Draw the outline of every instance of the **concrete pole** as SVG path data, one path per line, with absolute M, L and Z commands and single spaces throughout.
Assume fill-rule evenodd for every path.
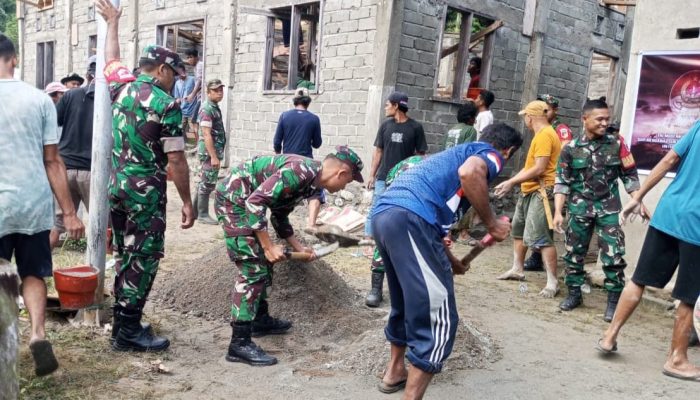
M 107 28 L 107 24 L 101 16 L 97 16 L 97 38 L 93 130 L 90 199 L 91 208 L 89 213 L 87 253 L 86 257 L 88 263 L 99 270 L 98 286 L 96 291 L 94 304 L 101 305 L 103 301 L 106 255 L 106 236 L 109 211 L 107 195 L 108 185 L 111 169 L 111 153 L 113 145 L 112 132 L 111 102 L 106 81 L 103 72 L 105 65 L 105 44 Z M 83 317 L 84 322 L 100 325 L 100 313 L 94 311 L 86 312 Z M 116 8 L 120 5 L 120 0 L 110 0 Z

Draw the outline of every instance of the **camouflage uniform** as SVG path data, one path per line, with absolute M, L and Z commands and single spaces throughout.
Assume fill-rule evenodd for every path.
M 215 210 L 217 218 L 223 227 L 229 257 L 240 270 L 233 292 L 232 317 L 238 321 L 252 321 L 256 315 L 259 304 L 268 297 L 272 283 L 272 266 L 265 257 L 264 252 L 254 232 L 267 229 L 266 211 L 269 207 L 271 214 L 271 223 L 280 238 L 285 239 L 293 235 L 294 231 L 289 222 L 288 216 L 297 204 L 302 200 L 316 194 L 320 191 L 317 180 L 321 167 L 321 162 L 295 155 L 279 155 L 275 156 L 259 156 L 231 168 L 228 177 L 218 185 L 215 196 Z
M 418 154 L 405 159 L 394 166 L 388 173 L 385 182 L 387 189 L 399 175 L 408 169 L 416 165 L 426 157 Z M 384 264 L 378 249 L 375 245 L 371 266 L 371 272 L 385 273 Z
M 623 257 L 625 253 L 624 233 L 619 224 L 619 214 L 621 206 L 617 179 L 621 179 L 628 194 L 640 189 L 640 185 L 635 162 L 623 140 L 611 135 L 606 135 L 596 140 L 589 140 L 585 135 L 574 140 L 562 149 L 556 176 L 555 193 L 568 195 L 567 206 L 570 215 L 569 224 L 566 234 L 566 254 L 564 258 L 567 265 L 565 283 L 570 287 L 579 287 L 585 282 L 584 261 L 594 229 L 599 238 L 600 256 L 606 278 L 604 285 L 607 290 L 613 292 L 620 292 L 624 286 L 624 270 L 626 263 Z
M 117 251 L 117 261 L 114 291 L 117 303 L 126 309 L 142 309 L 149 293 L 157 272 L 159 261 L 163 256 L 165 223 L 167 152 L 184 150 L 181 110 L 174 98 L 161 88 L 153 77 L 143 74 L 135 78 L 129 70 L 118 61 L 112 61 L 105 68 L 104 72 L 110 86 L 113 120 L 112 125 L 114 144 L 112 155 L 112 170 L 108 190 L 114 247 Z M 147 46 L 142 56 L 177 66 L 182 61 L 172 59 L 164 60 L 167 50 L 158 46 Z
M 253 321 L 261 304 L 265 307 L 272 283 L 272 265 L 267 261 L 262 247 L 255 235 L 255 231 L 267 230 L 266 211 L 270 209 L 272 225 L 280 238 L 285 239 L 293 236 L 294 230 L 290 224 L 288 216 L 300 201 L 318 194 L 322 189 L 319 185 L 319 181 L 322 163 L 306 157 L 288 154 L 289 155 L 259 156 L 232 167 L 226 179 L 217 186 L 215 197 L 215 210 L 219 223 L 222 224 L 229 257 L 240 270 L 233 292 L 232 316 L 235 321 L 242 322 Z M 352 166 L 353 179 L 362 182 L 362 162 L 354 152 L 345 146 L 338 146 L 332 156 L 341 161 Z
M 214 142 L 214 147 L 219 160 L 223 160 L 226 141 L 225 131 L 221 111 L 218 104 L 207 100 L 201 106 L 198 117 L 199 123 L 198 157 L 201 163 L 200 182 L 198 186 L 198 193 L 204 195 L 209 195 L 215 188 L 218 178 L 219 169 L 212 168 L 211 163 L 211 158 L 206 148 L 202 127 L 207 127 L 211 129 L 210 131 Z

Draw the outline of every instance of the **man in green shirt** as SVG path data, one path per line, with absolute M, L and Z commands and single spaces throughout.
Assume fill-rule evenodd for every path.
M 461 144 L 475 141 L 477 137 L 477 132 L 473 125 L 474 125 L 478 110 L 473 102 L 468 102 L 460 107 L 457 113 L 457 117 L 458 123 L 449 129 L 446 135 L 443 143 L 442 150 Z

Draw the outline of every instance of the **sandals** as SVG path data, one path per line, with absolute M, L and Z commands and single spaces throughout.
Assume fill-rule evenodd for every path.
M 597 344 L 595 348 L 601 353 L 605 355 L 609 355 L 615 353 L 618 349 L 616 341 L 611 349 L 607 349 L 602 346 L 601 343 L 603 339 L 604 338 L 600 338 L 597 343 Z
M 35 372 L 37 376 L 44 376 L 50 374 L 56 370 L 59 366 L 58 362 L 53 352 L 50 342 L 46 340 L 37 340 L 29 345 L 29 346 L 35 366 Z
M 391 385 L 384 383 L 386 382 L 380 381 L 380 382 L 378 386 L 378 390 L 383 393 L 388 394 L 394 393 L 399 391 L 405 388 L 407 380 L 408 379 L 403 379 L 405 380 L 400 381 L 395 384 Z
M 667 376 L 682 380 L 700 382 L 700 374 L 696 375 L 688 376 L 681 375 L 677 373 L 670 371 L 666 369 L 663 369 L 662 373 Z

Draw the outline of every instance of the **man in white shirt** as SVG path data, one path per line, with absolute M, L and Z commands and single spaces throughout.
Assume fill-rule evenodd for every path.
M 479 138 L 485 127 L 490 125 L 494 123 L 494 118 L 490 108 L 495 99 L 495 95 L 491 92 L 483 89 L 475 101 L 475 104 L 478 108 L 479 113 L 478 114 L 474 126 L 477 131 Z
M 0 132 L 0 163 L 0 219 L 0 258 L 9 260 L 14 257 L 22 284 L 22 296 L 30 316 L 31 326 L 29 345 L 35 365 L 36 376 L 48 375 L 59 367 L 45 332 L 46 285 L 44 278 L 52 276 L 52 259 L 49 241 L 49 233 L 54 224 L 53 192 L 63 212 L 65 228 L 71 238 L 78 238 L 84 235 L 84 225 L 77 216 L 68 188 L 66 168 L 59 154 L 56 108 L 47 94 L 13 77 L 17 59 L 13 42 L 6 36 L 0 33 L 0 98 L 7 99 L 0 108 L 0 123 L 3 128 Z

